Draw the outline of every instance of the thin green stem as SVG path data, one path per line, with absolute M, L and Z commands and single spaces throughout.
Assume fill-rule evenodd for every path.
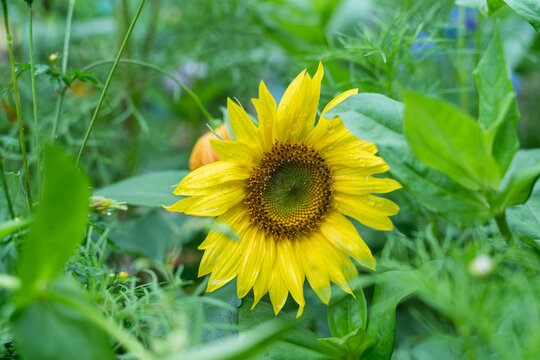
M 62 75 L 66 75 L 69 53 L 69 47 L 71 31 L 71 27 L 73 15 L 73 11 L 75 4 L 75 0 L 70 0 L 69 2 L 66 23 L 66 28 L 64 36 L 63 52 L 62 57 L 62 64 L 61 69 Z M 51 137 L 53 144 L 55 140 L 57 128 L 62 116 L 62 112 L 63 102 L 66 90 L 65 84 L 60 91 L 57 101 L 56 106 L 54 122 L 53 121 L 52 135 Z
M 458 54 L 459 70 L 458 77 L 461 89 L 460 96 L 460 101 L 462 109 L 466 112 L 469 112 L 469 105 L 468 82 L 468 76 L 467 67 L 465 62 L 466 34 L 466 15 L 465 8 L 461 5 L 458 9 L 459 13 L 458 18 L 458 38 L 457 40 L 459 52 Z
M 9 211 L 12 219 L 16 218 L 15 217 L 15 214 L 13 208 L 10 195 L 9 196 L 9 191 L 7 183 L 5 176 L 5 172 L 3 164 L 3 163 L 0 159 L 0 175 L 2 183 L 3 189 L 4 187 L 4 193 L 8 206 Z
M 28 2 L 29 24 L 29 53 L 30 57 L 31 79 L 31 83 L 33 103 L 34 129 L 35 144 L 36 162 L 36 181 L 38 185 L 38 195 L 39 197 L 40 183 L 40 167 L 41 163 L 40 158 L 39 131 L 38 125 L 37 110 L 37 101 L 35 79 L 34 61 L 33 42 L 33 21 L 32 4 Z
M 28 168 L 28 165 L 22 120 L 22 116 L 20 102 L 18 87 L 18 83 L 13 52 L 12 39 L 9 26 L 7 2 L 6 0 L 2 0 L 2 4 L 4 17 L 4 22 L 8 46 L 12 76 L 14 95 L 15 96 L 16 110 L 19 130 L 21 151 L 22 155 L 25 178 L 26 192 L 27 199 L 30 212 L 33 213 L 33 205 Z
M 120 62 L 121 63 L 136 65 L 148 68 L 160 73 L 170 78 L 191 97 L 195 102 L 203 114 L 208 120 L 212 120 L 213 118 L 207 110 L 197 95 L 190 89 L 180 81 L 170 72 L 164 69 L 152 64 L 137 60 L 133 59 L 121 59 Z M 92 63 L 80 70 L 82 71 L 86 71 L 98 66 L 114 62 L 114 60 L 103 60 Z
M 507 222 L 505 213 L 503 212 L 504 213 L 495 216 L 495 220 L 499 230 L 504 239 L 508 245 L 513 245 L 515 242 L 512 234 Z
M 144 6 L 146 0 L 141 0 L 140 4 L 136 13 L 125 36 L 116 58 L 110 71 L 96 108 L 93 115 L 86 133 L 82 144 L 77 157 L 76 161 L 77 167 L 80 163 L 81 158 L 84 150 L 86 146 L 94 126 L 96 120 L 101 108 L 113 77 L 121 57 L 125 49 L 132 32 Z

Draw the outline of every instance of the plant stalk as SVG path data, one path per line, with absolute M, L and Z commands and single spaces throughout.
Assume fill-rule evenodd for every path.
M 141 0 L 140 4 L 135 15 L 125 36 L 116 58 L 110 71 L 96 108 L 93 115 L 86 133 L 84 138 L 76 160 L 76 165 L 79 166 L 82 154 L 87 144 L 92 131 L 108 90 L 114 74 L 116 70 L 121 57 L 131 36 L 132 32 L 144 6 L 146 0 Z
M 515 243 L 514 238 L 510 229 L 508 225 L 505 213 L 501 213 L 503 214 L 495 215 L 495 220 L 498 228 L 500 232 L 507 244 L 508 245 L 514 245 Z
M 23 161 L 24 173 L 25 177 L 26 195 L 30 212 L 33 213 L 33 205 L 28 168 L 28 165 L 22 120 L 22 115 L 21 110 L 17 76 L 15 66 L 15 62 L 13 53 L 12 38 L 10 31 L 8 19 L 8 15 L 7 0 L 2 0 L 2 5 L 4 18 L 4 22 L 7 40 L 12 76 L 14 95 L 15 96 L 16 110 L 20 139 L 21 152 Z
M 3 164 L 3 163 L 0 159 L 0 175 L 2 183 L 3 189 L 4 187 L 4 194 L 7 202 L 8 208 L 9 211 L 12 219 L 14 219 L 15 215 L 12 202 L 11 203 L 11 198 L 9 194 L 9 191 L 7 183 L 5 176 L 5 172 Z
M 35 144 L 36 162 L 36 181 L 38 185 L 38 195 L 39 197 L 40 183 L 40 168 L 41 164 L 40 157 L 39 132 L 38 124 L 37 111 L 37 101 L 35 79 L 35 74 L 33 44 L 33 20 L 32 5 L 29 1 L 28 5 L 29 21 L 29 51 L 30 59 L 31 79 L 31 83 L 33 103 L 34 129 Z
M 194 92 L 175 77 L 175 75 L 168 71 L 162 68 L 152 64 L 137 60 L 133 59 L 121 59 L 120 63 L 136 65 L 150 69 L 160 73 L 170 78 L 193 99 L 203 114 L 208 120 L 212 120 L 213 118 L 204 106 L 202 102 L 199 98 Z M 86 71 L 98 66 L 105 64 L 114 62 L 114 60 L 102 60 L 90 64 L 80 70 L 82 71 Z
M 75 3 L 75 0 L 70 0 L 69 3 L 64 40 L 62 58 L 62 65 L 61 69 L 62 75 L 66 75 L 69 53 L 69 47 L 71 31 L 71 27 L 73 15 L 73 11 Z M 62 116 L 62 110 L 65 93 L 67 89 L 66 89 L 65 84 L 60 91 L 57 101 L 54 120 L 53 124 L 52 135 L 53 144 L 56 138 L 56 134 L 57 128 Z

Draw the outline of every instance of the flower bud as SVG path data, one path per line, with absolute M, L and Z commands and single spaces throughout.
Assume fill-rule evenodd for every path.
M 220 160 L 219 156 L 215 152 L 211 146 L 210 139 L 217 139 L 217 137 L 210 131 L 200 137 L 195 144 L 192 151 L 189 161 L 189 166 L 190 170 L 194 170 L 204 165 Z M 225 125 L 223 124 L 216 128 L 215 132 L 224 140 L 231 140 L 228 133 Z

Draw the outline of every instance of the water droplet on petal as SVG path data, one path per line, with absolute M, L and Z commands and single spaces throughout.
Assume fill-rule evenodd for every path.
M 336 127 L 332 124 L 328 124 L 328 133 L 330 133 L 334 132 L 335 128 Z

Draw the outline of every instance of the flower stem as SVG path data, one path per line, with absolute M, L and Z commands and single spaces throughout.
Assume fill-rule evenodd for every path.
M 20 139 L 20 143 L 25 177 L 26 195 L 30 212 L 33 213 L 33 205 L 28 168 L 26 149 L 24 137 L 24 133 L 22 121 L 22 117 L 19 94 L 18 87 L 18 81 L 15 66 L 15 62 L 13 53 L 12 38 L 10 31 L 8 19 L 8 15 L 7 0 L 2 0 L 2 5 L 4 18 L 4 22 L 7 40 L 12 76 L 14 94 L 16 106 L 16 112 L 18 123 Z
M 93 115 L 86 133 L 82 144 L 77 157 L 76 161 L 77 167 L 80 163 L 81 158 L 84 150 L 86 146 L 94 126 L 96 120 L 113 77 L 121 57 L 125 49 L 132 32 L 139 17 L 146 0 L 141 0 L 140 4 L 136 13 L 125 36 L 116 58 L 110 71 L 96 108 Z
M 8 208 L 9 211 L 12 219 L 16 218 L 15 217 L 15 214 L 13 208 L 13 207 L 9 193 L 7 182 L 5 177 L 5 173 L 3 163 L 0 159 L 0 175 L 2 183 L 3 189 L 4 187 L 4 194 L 7 202 Z
M 512 246 L 515 242 L 512 234 L 507 222 L 505 212 L 501 213 L 503 214 L 495 215 L 495 220 L 499 230 L 507 244 Z
M 28 5 L 29 21 L 29 47 L 31 79 L 31 83 L 33 103 L 34 129 L 35 144 L 36 162 L 36 181 L 38 185 L 38 195 L 39 197 L 40 183 L 40 167 L 41 163 L 40 158 L 39 132 L 37 114 L 37 101 L 35 79 L 34 59 L 33 48 L 33 22 L 32 5 L 29 1 Z
M 70 40 L 72 19 L 75 0 L 70 0 L 69 3 L 64 40 L 63 48 L 62 61 L 62 65 L 61 69 L 62 75 L 66 75 L 69 53 L 69 46 Z M 57 101 L 54 120 L 53 124 L 52 135 L 52 142 L 54 143 L 56 136 L 57 126 L 61 119 L 62 113 L 63 102 L 66 90 L 65 84 L 59 94 Z
M 136 65 L 144 67 L 155 71 L 163 74 L 171 79 L 193 99 L 203 114 L 208 120 L 212 120 L 213 118 L 204 106 L 202 102 L 196 94 L 190 89 L 175 77 L 175 75 L 168 71 L 162 68 L 152 64 L 137 60 L 133 59 L 121 59 L 120 62 L 121 63 Z M 110 63 L 115 61 L 113 60 L 102 60 L 90 64 L 80 70 L 85 71 L 104 64 Z

